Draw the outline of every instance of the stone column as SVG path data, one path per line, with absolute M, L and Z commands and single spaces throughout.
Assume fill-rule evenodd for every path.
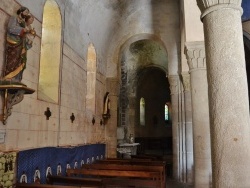
M 178 115 L 179 107 L 178 103 L 179 91 L 179 76 L 177 75 L 172 75 L 167 77 L 170 84 L 171 95 L 172 113 L 171 112 L 172 118 L 172 131 L 173 157 L 173 178 L 177 180 L 178 180 L 180 176 L 179 167 L 179 140 Z
M 191 92 L 190 85 L 190 74 L 186 72 L 182 74 L 182 77 L 184 89 L 184 99 L 185 119 L 185 132 L 186 138 L 185 136 L 186 154 L 185 152 L 186 158 L 186 182 L 190 184 L 193 184 L 194 165 L 193 156 L 193 135 L 192 116 Z
M 192 110 L 193 130 L 194 154 L 194 159 L 195 163 L 194 168 L 194 184 L 196 188 L 205 188 L 210 186 L 211 182 L 211 159 L 210 136 L 209 111 L 208 108 L 208 90 L 206 68 L 205 51 L 203 42 L 190 42 L 186 44 L 186 54 L 190 71 L 191 85 Z
M 197 0 L 198 5 L 202 13 L 201 18 L 204 25 L 205 43 L 207 62 L 209 104 L 211 128 L 211 137 L 213 172 L 213 186 L 217 188 L 232 187 L 250 187 L 250 136 L 248 92 L 243 43 L 243 37 L 241 19 L 242 10 L 241 9 L 241 0 L 230 0 L 223 1 L 205 0 Z

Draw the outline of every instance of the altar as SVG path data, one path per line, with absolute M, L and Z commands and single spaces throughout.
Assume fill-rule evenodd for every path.
M 131 155 L 136 155 L 137 153 L 137 145 L 138 147 L 139 143 L 121 143 L 123 144 L 119 144 L 117 148 L 117 152 L 121 155 L 122 158 L 131 158 Z

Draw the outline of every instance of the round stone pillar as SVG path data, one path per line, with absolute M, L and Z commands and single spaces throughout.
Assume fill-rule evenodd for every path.
M 179 76 L 177 75 L 172 75 L 167 77 L 170 85 L 171 95 L 172 113 L 171 111 L 172 125 L 172 137 L 173 155 L 173 178 L 177 180 L 179 180 L 180 175 L 179 168 L 179 158 L 180 160 L 179 153 L 179 136 L 178 119 L 178 115 L 179 107 L 178 103 L 179 93 Z
M 182 76 L 183 83 L 184 89 L 184 99 L 185 119 L 185 136 L 186 134 L 185 140 L 186 150 L 185 154 L 186 158 L 186 182 L 190 184 L 193 184 L 194 165 L 193 156 L 193 135 L 192 116 L 192 108 L 191 99 L 190 80 L 190 74 L 188 73 L 183 73 Z
M 208 87 L 211 130 L 212 152 L 213 174 L 213 187 L 219 188 L 232 187 L 250 187 L 250 137 L 249 110 L 248 93 L 246 72 L 243 43 L 243 37 L 241 19 L 241 1 L 237 0 L 225 1 L 220 2 L 211 0 L 197 0 L 200 9 L 202 13 L 201 17 L 204 24 L 205 43 L 207 64 Z
M 194 182 L 195 188 L 206 188 L 210 187 L 212 183 L 211 176 L 212 172 L 211 167 L 211 158 L 210 135 L 209 113 L 208 106 L 208 90 L 206 68 L 206 64 L 204 44 L 203 42 L 190 42 L 186 44 L 186 53 L 189 67 L 190 71 L 191 85 L 192 111 L 193 131 L 194 153 Z

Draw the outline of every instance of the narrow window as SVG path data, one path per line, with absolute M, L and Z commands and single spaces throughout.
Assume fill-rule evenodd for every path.
M 165 125 L 167 126 L 171 126 L 172 125 L 171 116 L 171 103 L 170 102 L 166 102 L 166 104 L 164 106 L 164 115 Z
M 165 121 L 168 121 L 169 119 L 169 108 L 167 104 L 165 104 Z
M 87 60 L 87 91 L 86 102 L 86 106 L 87 110 L 92 111 L 90 112 L 95 113 L 95 100 L 96 76 L 96 52 L 93 44 L 92 43 L 88 45 Z
M 43 14 L 42 31 L 41 47 L 40 62 L 39 82 L 38 85 L 38 99 L 57 104 L 59 101 L 59 89 L 60 67 L 61 45 L 61 30 L 62 32 L 61 16 L 59 8 L 57 4 L 54 0 L 47 0 L 44 6 Z
M 145 102 L 144 98 L 141 98 L 140 101 L 140 124 L 141 126 L 145 126 Z

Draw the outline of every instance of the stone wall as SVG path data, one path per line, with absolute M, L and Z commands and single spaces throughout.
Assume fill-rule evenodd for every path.
M 97 69 L 97 83 L 98 93 L 96 96 L 96 111 L 90 114 L 86 113 L 86 86 L 87 82 L 86 77 L 86 54 L 83 53 L 79 55 L 72 47 L 65 42 L 64 37 L 66 33 L 62 36 L 63 46 L 62 44 L 61 67 L 60 72 L 61 76 L 59 92 L 60 100 L 58 104 L 51 103 L 43 101 L 37 99 L 37 90 L 39 79 L 40 53 L 42 34 L 42 18 L 40 14 L 43 10 L 43 2 L 39 1 L 39 6 L 31 2 L 24 2 L 20 1 L 21 5 L 29 8 L 31 13 L 35 15 L 35 19 L 33 26 L 36 30 L 38 35 L 35 39 L 33 46 L 28 52 L 27 62 L 27 66 L 24 72 L 22 82 L 32 89 L 36 90 L 32 95 L 25 95 L 23 101 L 13 107 L 11 116 L 7 120 L 7 125 L 0 124 L 0 130 L 5 131 L 5 139 L 0 145 L 0 151 L 20 150 L 43 147 L 50 146 L 75 146 L 80 144 L 95 143 L 105 143 L 105 126 L 99 124 L 102 117 L 103 100 L 106 90 L 105 76 Z M 0 6 L 0 13 L 1 17 L 0 26 L 0 70 L 3 70 L 5 51 L 5 42 L 7 22 L 10 16 L 15 14 L 20 5 L 15 1 L 4 1 Z M 52 115 L 47 121 L 44 113 L 49 106 Z M 60 0 L 58 6 L 63 16 L 63 10 L 64 5 Z M 72 124 L 70 117 L 73 112 L 75 116 L 75 120 Z M 96 118 L 96 122 L 93 126 L 92 121 L 93 116 Z M 71 18 L 66 18 L 65 22 L 69 22 Z M 66 32 L 74 33 L 74 30 L 69 30 Z M 2 112 L 2 100 L 0 109 Z M 96 66 L 101 68 L 102 66 Z

